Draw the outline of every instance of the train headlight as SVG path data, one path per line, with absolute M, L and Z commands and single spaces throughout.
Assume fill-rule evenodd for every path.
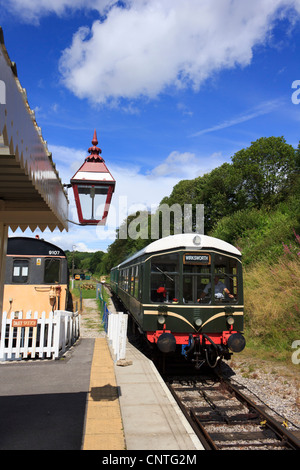
M 196 320 L 195 318 L 195 324 L 198 328 L 199 327 L 202 325 L 202 319 L 201 318 L 197 318 Z
M 193 241 L 194 245 L 199 246 L 201 245 L 201 237 L 198 235 L 196 235 L 193 239 Z
M 158 318 L 158 320 L 157 320 L 159 324 L 163 325 L 164 324 L 166 320 L 164 315 L 159 315 Z
M 234 321 L 234 317 L 232 316 L 228 316 L 226 320 L 228 324 L 229 325 L 233 325 L 235 320 Z

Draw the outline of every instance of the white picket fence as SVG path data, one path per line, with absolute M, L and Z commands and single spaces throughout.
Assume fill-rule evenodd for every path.
M 126 343 L 127 335 L 128 315 L 121 312 L 117 313 L 109 313 L 108 318 L 108 325 L 107 334 L 108 338 L 111 342 L 112 349 L 117 361 L 121 359 L 121 360 L 126 358 Z
M 106 302 L 104 301 L 103 294 L 104 284 L 98 283 L 96 287 L 96 296 L 100 301 L 102 305 L 103 311 L 102 323 L 103 323 L 112 351 L 115 356 L 116 361 L 126 359 L 126 346 L 127 336 L 128 318 L 128 314 L 124 314 L 123 312 L 113 313 L 109 311 Z
M 3 311 L 0 346 L 0 361 L 13 360 L 19 360 L 29 358 L 48 358 L 57 359 L 77 340 L 80 335 L 80 315 L 77 313 L 58 310 L 53 312 L 51 311 L 47 317 L 44 311 L 40 316 L 37 311 L 33 313 L 30 311 L 25 314 L 21 312 L 6 314 L 8 313 Z

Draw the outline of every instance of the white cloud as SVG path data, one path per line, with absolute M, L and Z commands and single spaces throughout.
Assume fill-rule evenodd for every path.
M 117 103 L 121 98 L 134 99 L 143 96 L 152 98 L 156 97 L 170 86 L 180 88 L 189 86 L 197 91 L 203 82 L 221 70 L 236 67 L 244 67 L 251 63 L 254 47 L 268 40 L 272 41 L 272 29 L 277 20 L 287 19 L 286 30 L 289 31 L 299 19 L 300 9 L 300 0 L 206 0 L 125 0 L 121 3 L 114 0 L 0 0 L 3 9 L 14 13 L 24 20 L 37 23 L 40 17 L 52 13 L 62 16 L 78 10 L 85 11 L 98 10 L 101 15 L 101 20 L 96 20 L 91 27 L 83 26 L 73 36 L 72 44 L 63 51 L 60 63 L 60 69 L 65 86 L 80 98 L 87 98 L 96 103 Z M 130 112 L 135 111 L 136 107 L 130 107 Z
M 154 178 L 168 176 L 166 177 L 174 176 L 177 178 L 179 174 L 181 179 L 188 178 L 192 178 L 198 176 L 200 171 L 201 165 L 199 159 L 193 153 L 187 152 L 181 153 L 177 151 L 172 151 L 169 155 L 162 163 L 155 167 L 152 171 L 147 174 L 152 179 Z
M 0 4 L 11 13 L 17 14 L 19 18 L 24 20 L 24 21 L 37 24 L 40 18 L 49 14 L 54 13 L 60 16 L 68 14 L 70 11 L 95 9 L 103 13 L 116 1 L 114 0 L 0 0 Z
M 296 8 L 300 11 L 300 0 L 253 0 L 249 2 L 245 0 L 216 0 L 208 2 L 204 0 L 163 0 L 127 0 L 125 9 L 115 4 L 109 11 L 104 21 L 95 21 L 91 28 L 82 27 L 74 34 L 72 44 L 63 52 L 60 63 L 60 68 L 64 83 L 74 94 L 81 98 L 87 98 L 96 103 L 115 102 L 122 98 L 133 99 L 143 96 L 152 98 L 156 97 L 169 86 L 182 87 L 190 86 L 197 90 L 203 81 L 222 69 L 248 66 L 252 60 L 253 48 L 267 40 L 270 36 L 275 20 L 288 17 L 294 23 L 296 14 L 290 16 L 291 8 Z
M 192 137 L 198 136 L 219 130 L 234 126 L 235 125 L 251 120 L 255 118 L 263 115 L 268 114 L 277 109 L 282 105 L 282 99 L 276 99 L 270 101 L 264 102 L 257 106 L 253 109 L 248 111 L 243 114 L 233 118 L 224 121 L 214 126 L 207 128 L 201 130 L 193 134 Z

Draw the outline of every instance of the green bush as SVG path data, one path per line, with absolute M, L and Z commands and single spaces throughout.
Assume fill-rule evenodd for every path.
M 276 262 L 281 255 L 283 243 L 288 244 L 295 244 L 294 229 L 298 234 L 300 231 L 300 207 L 299 198 L 292 196 L 285 202 L 281 203 L 272 210 L 267 208 L 257 209 L 247 209 L 238 211 L 230 216 L 222 218 L 216 225 L 214 230 L 209 234 L 215 237 L 222 239 L 236 246 L 242 252 L 244 265 L 249 265 L 260 260 L 264 260 L 270 263 Z

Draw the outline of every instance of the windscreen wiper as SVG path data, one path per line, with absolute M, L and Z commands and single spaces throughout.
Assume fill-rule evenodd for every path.
M 154 266 L 155 268 L 168 278 L 173 282 L 174 282 L 174 279 L 173 279 L 166 273 L 159 268 L 155 265 Z

